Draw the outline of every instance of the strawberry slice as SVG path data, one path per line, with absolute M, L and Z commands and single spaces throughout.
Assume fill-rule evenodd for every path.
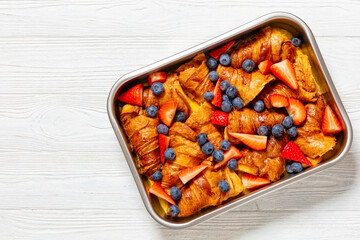
M 266 185 L 271 183 L 270 180 L 266 179 L 256 176 L 250 174 L 244 173 L 242 176 L 242 181 L 244 186 L 248 189 L 255 189 Z
M 298 88 L 298 84 L 295 71 L 292 63 L 287 59 L 286 59 L 281 62 L 274 64 L 270 67 L 271 71 L 275 76 L 286 84 L 291 88 L 295 90 L 299 89 Z
M 214 97 L 211 102 L 214 105 L 218 107 L 221 107 L 222 100 L 222 96 L 220 87 L 221 79 L 219 78 L 214 89 Z
M 268 60 L 265 60 L 261 62 L 258 66 L 258 67 L 260 71 L 263 75 L 269 74 L 271 71 L 271 67 L 273 64 L 272 62 Z
M 326 105 L 323 118 L 322 127 L 322 132 L 325 134 L 335 134 L 341 132 L 343 129 L 340 122 L 333 111 L 329 105 Z
M 214 111 L 211 117 L 211 123 L 217 125 L 223 126 L 227 126 L 228 120 L 228 115 L 229 117 L 228 113 L 227 113 L 220 111 Z
M 221 168 L 221 167 L 225 166 L 230 159 L 238 159 L 242 157 L 243 156 L 239 149 L 233 146 L 231 146 L 229 150 L 224 153 L 224 160 L 215 164 L 215 169 Z
M 306 109 L 302 102 L 297 99 L 293 98 L 290 98 L 289 101 L 289 105 L 286 109 L 288 113 L 293 119 L 294 124 L 297 125 L 298 125 L 305 121 L 307 114 Z
M 149 192 L 154 195 L 165 200 L 174 205 L 176 205 L 176 203 L 174 201 L 166 192 L 160 185 L 158 182 L 154 182 L 152 186 L 150 187 Z
M 203 164 L 196 166 L 187 168 L 182 170 L 179 174 L 179 177 L 183 184 L 185 184 L 195 177 L 196 176 L 201 172 L 209 166 L 205 164 Z
M 246 145 L 251 148 L 255 150 L 262 150 L 266 149 L 267 145 L 267 136 L 254 135 L 250 134 L 238 133 L 229 133 L 231 136 L 238 139 Z
M 165 160 L 165 158 L 164 154 L 165 150 L 169 147 L 170 139 L 170 137 L 163 134 L 159 134 L 159 140 L 160 152 L 160 156 L 162 164 L 164 164 Z
M 212 57 L 217 60 L 219 59 L 220 55 L 224 54 L 225 53 L 232 47 L 235 42 L 236 41 L 231 41 L 227 43 L 220 47 L 209 52 L 208 55 Z
M 301 151 L 299 147 L 292 141 L 289 141 L 285 147 L 284 148 L 281 154 L 281 157 L 290 160 L 295 161 L 306 164 L 307 165 L 312 166 L 312 164 L 304 155 Z
M 161 83 L 165 81 L 166 79 L 166 73 L 164 72 L 157 72 L 153 73 L 149 75 L 147 81 L 148 79 L 148 83 L 150 86 L 155 82 L 161 82 Z
M 118 101 L 119 100 L 122 102 L 127 103 L 133 105 L 142 106 L 143 87 L 143 85 L 142 84 L 138 84 L 136 85 L 125 92 L 121 93 L 118 97 Z
M 273 94 L 268 97 L 270 102 L 272 106 L 277 108 L 286 107 L 289 105 L 289 101 L 288 98 L 282 95 L 278 94 Z
M 168 102 L 161 106 L 161 107 L 159 111 L 159 116 L 163 123 L 167 125 L 169 128 L 172 123 L 176 112 L 177 104 L 177 102 Z

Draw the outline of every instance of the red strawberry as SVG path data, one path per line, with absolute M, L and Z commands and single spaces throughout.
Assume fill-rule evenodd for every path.
M 154 182 L 152 186 L 150 187 L 149 192 L 154 195 L 165 200 L 174 205 L 176 204 L 172 198 L 170 197 L 160 185 L 158 182 Z
M 341 124 L 333 111 L 329 105 L 326 105 L 323 118 L 322 127 L 322 132 L 325 134 L 335 134 L 341 132 L 343 129 L 341 125 Z
M 264 186 L 271 183 L 270 182 L 268 179 L 261 178 L 250 174 L 244 173 L 242 176 L 242 181 L 244 186 L 248 189 L 255 189 Z
M 304 155 L 301 151 L 299 147 L 292 141 L 291 141 L 287 143 L 287 144 L 284 148 L 281 154 L 281 157 L 287 159 L 294 161 L 295 161 L 306 164 L 307 165 L 312 166 L 312 164 Z
M 165 161 L 165 157 L 164 154 L 165 150 L 169 147 L 170 139 L 170 137 L 163 134 L 159 134 L 159 139 L 160 153 L 161 161 L 163 165 Z
M 307 114 L 306 109 L 302 102 L 297 99 L 293 98 L 290 98 L 289 101 L 289 105 L 286 109 L 288 113 L 293 119 L 294 124 L 297 125 L 298 125 L 305 121 Z
M 155 82 L 161 82 L 161 83 L 165 81 L 166 79 L 166 73 L 164 72 L 156 72 L 151 74 L 150 74 L 147 79 L 150 86 Z
M 142 106 L 143 87 L 143 85 L 142 84 L 138 84 L 136 85 L 125 92 L 121 93 L 118 97 L 118 99 L 122 102 L 134 105 L 141 106 Z
M 179 174 L 179 178 L 180 178 L 183 184 L 185 184 L 196 176 L 201 172 L 209 166 L 205 164 L 203 164 L 196 166 L 187 168 L 182 170 Z
M 222 96 L 220 87 L 221 79 L 219 78 L 216 85 L 214 89 L 214 97 L 211 102 L 214 105 L 218 107 L 221 107 L 222 100 Z
M 161 107 L 159 111 L 159 116 L 163 123 L 167 125 L 169 127 L 171 125 L 176 112 L 177 104 L 177 102 L 168 102 L 161 106 Z
M 273 64 L 272 62 L 268 60 L 265 60 L 261 62 L 258 66 L 259 69 L 261 73 L 265 75 L 270 73 L 271 71 L 271 69 L 270 69 Z
M 262 150 L 266 149 L 267 145 L 267 136 L 254 135 L 250 134 L 238 133 L 228 133 L 233 137 L 238 139 L 241 141 L 246 145 L 251 148 L 255 150 Z
M 228 120 L 228 115 L 229 117 L 228 113 L 227 113 L 220 111 L 214 111 L 211 117 L 211 123 L 217 125 L 223 126 L 227 126 Z
M 272 65 L 270 68 L 272 72 L 275 76 L 286 84 L 291 88 L 295 90 L 299 89 L 298 88 L 298 84 L 295 71 L 292 63 L 287 59 L 283 60 L 283 61 Z
M 218 48 L 213 50 L 207 54 L 217 60 L 219 59 L 220 55 L 225 53 L 232 47 L 235 42 L 236 41 L 231 41 Z
M 277 94 L 273 94 L 269 96 L 268 95 L 269 100 L 273 107 L 279 108 L 283 107 L 287 107 L 289 105 L 289 101 L 288 98 L 282 95 Z
M 235 158 L 233 159 L 238 159 L 242 157 L 243 156 L 239 149 L 233 146 L 231 146 L 229 150 L 224 153 L 224 160 L 215 164 L 215 169 L 217 169 L 221 167 L 226 165 L 229 160 Z

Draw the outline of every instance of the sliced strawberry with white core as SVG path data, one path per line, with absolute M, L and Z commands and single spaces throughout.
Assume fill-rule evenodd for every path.
M 150 86 L 155 82 L 161 82 L 161 83 L 165 81 L 166 79 L 166 73 L 164 72 L 157 72 L 153 73 L 149 75 L 147 81 L 148 79 L 148 83 Z
M 239 149 L 233 146 L 231 146 L 229 150 L 224 153 L 224 160 L 215 164 L 215 169 L 221 168 L 221 167 L 225 166 L 230 159 L 238 159 L 242 157 L 243 156 Z
M 179 177 L 183 184 L 185 184 L 195 177 L 209 166 L 205 164 L 201 164 L 201 165 L 196 166 L 184 169 L 179 173 Z
M 268 96 L 270 102 L 272 106 L 277 108 L 286 107 L 289 105 L 289 101 L 288 98 L 282 95 L 278 94 L 273 94 Z
M 231 136 L 238 139 L 246 145 L 251 148 L 255 150 L 262 150 L 266 149 L 267 145 L 267 136 L 254 135 L 250 134 L 238 133 L 229 133 Z
M 271 71 L 276 77 L 282 81 L 291 88 L 295 90 L 299 89 L 298 88 L 298 84 L 295 71 L 292 63 L 287 59 L 286 59 L 281 62 L 274 64 L 270 67 Z
M 322 128 L 322 132 L 325 134 L 335 134 L 340 132 L 343 130 L 342 126 L 340 122 L 333 111 L 329 105 L 326 105 L 323 117 Z
M 175 115 L 177 106 L 177 102 L 168 102 L 161 106 L 161 107 L 159 111 L 159 116 L 162 122 L 169 127 L 172 123 Z
M 169 147 L 170 141 L 170 137 L 163 134 L 159 134 L 159 138 L 160 154 L 160 158 L 163 165 L 165 161 L 165 158 L 164 154 L 165 150 Z
M 312 164 L 304 155 L 298 146 L 292 141 L 291 141 L 287 143 L 287 144 L 284 148 L 281 154 L 281 157 L 290 160 L 295 161 L 306 164 L 307 165 L 312 166 Z
M 270 180 L 258 177 L 250 174 L 244 173 L 242 176 L 242 181 L 244 186 L 248 189 L 254 189 L 267 185 L 271 183 Z
M 293 98 L 290 98 L 289 101 L 289 105 L 286 109 L 288 113 L 293 119 L 294 124 L 297 125 L 298 125 L 304 122 L 306 118 L 307 114 L 306 109 L 302 102 L 297 99 Z
M 160 185 L 158 182 L 154 182 L 152 186 L 150 187 L 149 192 L 160 198 L 165 200 L 174 205 L 177 204 L 174 201 L 166 192 Z
M 127 103 L 133 105 L 142 106 L 143 89 L 143 85 L 142 84 L 138 84 L 136 85 L 125 92 L 121 93 L 118 97 L 118 101 L 119 100 L 122 102 Z
M 218 107 L 221 107 L 222 100 L 222 96 L 220 87 L 221 79 L 219 78 L 214 89 L 214 97 L 211 102 L 214 105 Z

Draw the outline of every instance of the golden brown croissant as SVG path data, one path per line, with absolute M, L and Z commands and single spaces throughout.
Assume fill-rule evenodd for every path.
M 243 156 L 238 162 L 240 166 L 244 165 L 252 169 L 253 171 L 248 173 L 255 175 L 265 178 L 269 179 L 271 181 L 276 181 L 280 178 L 284 171 L 286 162 L 285 159 L 281 158 L 281 153 L 283 149 L 288 141 L 286 133 L 282 138 L 277 139 L 272 135 L 269 137 L 266 150 L 258 151 L 253 150 L 247 147 L 244 147 L 241 152 L 242 152 Z
M 174 101 L 178 102 L 177 109 L 179 111 L 183 111 L 187 117 L 188 116 L 189 116 L 191 112 L 191 108 L 185 95 L 184 94 L 179 82 L 177 74 L 173 73 L 168 75 L 165 82 L 164 83 L 164 93 L 158 96 L 154 95 L 150 88 L 146 88 L 144 91 L 143 95 L 143 99 L 144 107 L 146 108 L 151 105 L 156 105 L 154 106 L 160 107 L 167 102 Z
M 161 182 L 162 188 L 168 189 L 174 186 L 180 187 L 183 185 L 178 176 L 181 170 L 188 167 L 192 167 L 200 164 L 206 157 L 206 156 L 202 151 L 199 144 L 196 141 L 197 134 L 188 126 L 184 123 L 176 122 L 171 127 L 169 130 L 170 141 L 170 145 L 169 147 L 174 149 L 176 153 L 176 158 L 171 161 L 166 161 L 162 169 L 163 177 Z
M 267 27 L 260 30 L 261 31 L 249 38 L 240 42 L 236 49 L 232 52 L 231 57 L 231 65 L 235 68 L 241 68 L 242 64 L 244 60 L 249 59 L 253 60 L 256 65 L 265 60 L 269 60 L 274 63 L 280 62 L 285 59 L 289 59 L 292 63 L 296 55 L 296 48 L 290 43 L 289 33 L 283 30 L 276 28 Z
M 215 110 L 213 106 L 210 103 L 204 102 L 198 109 L 193 112 L 189 118 L 185 122 L 189 127 L 195 131 L 197 135 L 201 133 L 206 133 L 208 136 L 208 141 L 212 143 L 213 144 L 215 149 L 219 149 L 220 147 L 220 143 L 223 139 L 222 132 L 215 126 L 211 123 L 211 118 L 212 114 Z
M 130 140 L 131 145 L 138 157 L 141 172 L 147 176 L 150 177 L 155 171 L 160 170 L 161 166 L 159 147 L 157 127 L 159 123 L 159 118 L 151 118 L 145 115 L 145 111 L 140 107 L 127 104 L 121 108 L 120 118 L 123 127 L 127 135 Z
M 219 64 L 217 71 L 221 80 L 226 80 L 232 85 L 237 87 L 239 94 L 245 105 L 246 105 L 256 97 L 263 89 L 267 84 L 275 80 L 274 76 L 270 74 L 266 75 L 261 74 L 259 70 L 257 70 L 251 73 L 247 73 L 242 69 L 235 69 L 232 67 L 225 67 Z
M 225 130 L 225 136 L 231 143 L 236 145 L 241 143 L 241 141 L 229 135 L 230 132 L 239 133 L 256 134 L 257 129 L 262 125 L 266 126 L 270 129 L 276 124 L 281 124 L 286 115 L 278 112 L 270 112 L 266 110 L 260 113 L 248 108 L 244 108 L 240 110 L 234 110 L 229 114 L 228 125 Z
M 310 103 L 305 106 L 307 112 L 307 116 L 305 121 L 302 125 L 297 128 L 298 132 L 298 136 L 295 141 L 295 142 L 306 156 L 314 159 L 318 157 L 323 155 L 329 151 L 333 149 L 336 143 L 336 138 L 332 136 L 326 136 L 323 134 L 321 129 L 322 119 L 325 107 L 323 97 L 321 97 L 317 100 L 316 104 Z
M 204 54 L 199 54 L 193 58 L 190 62 L 184 64 L 177 69 L 176 72 L 179 73 L 179 81 L 185 92 L 189 98 L 200 104 L 205 101 L 203 97 L 203 94 L 208 91 L 213 91 L 214 85 L 208 77 L 209 73 L 209 70 L 206 64 L 206 58 Z
M 224 201 L 241 193 L 244 189 L 241 179 L 234 171 L 231 171 L 227 168 L 223 168 L 216 171 L 211 164 L 210 160 L 202 162 L 211 165 L 201 173 L 185 186 L 182 189 L 182 196 L 178 203 L 180 210 L 179 216 L 183 217 L 191 215 L 206 207 L 218 205 Z M 226 180 L 230 186 L 230 190 L 226 193 L 221 192 L 218 186 L 219 180 Z

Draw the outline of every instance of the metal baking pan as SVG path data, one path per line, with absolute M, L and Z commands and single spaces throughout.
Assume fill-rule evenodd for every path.
M 107 105 L 107 109 L 110 121 L 117 137 L 137 186 L 142 199 L 147 210 L 156 221 L 165 226 L 171 228 L 185 228 L 199 223 L 221 214 L 231 209 L 254 200 L 267 194 L 332 166 L 344 158 L 351 146 L 353 135 L 352 129 L 350 121 L 330 76 L 313 35 L 309 27 L 299 18 L 294 15 L 283 12 L 274 12 L 261 17 L 212 39 L 203 43 L 150 65 L 129 73 L 120 78 L 114 85 L 109 94 Z M 295 36 L 301 36 L 303 40 L 302 49 L 309 57 L 316 80 L 326 101 L 335 111 L 339 117 L 344 127 L 344 131 L 338 136 L 336 148 L 324 156 L 325 160 L 316 166 L 308 168 L 299 174 L 293 175 L 287 175 L 278 181 L 250 193 L 236 197 L 230 199 L 219 206 L 207 208 L 191 216 L 183 218 L 174 218 L 166 216 L 164 211 L 156 197 L 149 197 L 146 190 L 147 182 L 144 177 L 139 174 L 136 164 L 136 157 L 131 152 L 127 138 L 118 120 L 119 112 L 119 104 L 117 100 L 117 96 L 119 92 L 145 80 L 149 74 L 160 70 L 165 71 L 173 70 L 182 63 L 186 62 L 199 53 L 206 52 L 231 40 L 235 40 L 244 37 L 261 28 L 269 25 L 284 28 Z

